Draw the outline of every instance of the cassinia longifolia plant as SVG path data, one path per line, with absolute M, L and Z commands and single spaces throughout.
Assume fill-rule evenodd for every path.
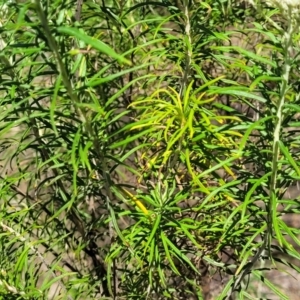
M 298 227 L 287 218 L 300 215 L 299 198 L 285 197 L 286 190 L 299 180 L 300 111 L 300 99 L 297 93 L 299 53 L 300 1 L 268 0 L 237 1 L 225 0 L 164 0 L 152 1 L 130 0 L 55 1 L 41 0 L 0 0 L 0 270 L 0 299 L 58 299 L 62 300 L 103 299 L 153 300 L 178 299 L 271 299 L 265 293 L 273 292 L 282 300 L 288 300 L 272 277 L 279 268 L 299 272 L 300 255 L 295 245 L 300 246 Z

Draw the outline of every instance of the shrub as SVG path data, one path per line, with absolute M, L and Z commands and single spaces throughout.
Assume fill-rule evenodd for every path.
M 1 251 L 0 298 L 13 299 L 208 299 L 209 295 L 215 299 L 254 299 L 270 292 L 282 299 L 289 299 L 268 275 L 273 269 L 298 270 L 298 227 L 285 217 L 299 214 L 298 198 L 287 197 L 286 190 L 296 184 L 300 175 L 298 157 L 299 98 L 298 87 L 298 6 L 279 4 L 275 1 L 252 3 L 237 1 L 135 1 L 16 1 L 1 1 L 1 120 L 0 136 L 2 164 L 1 169 Z M 210 283 L 211 278 L 220 279 L 218 289 Z

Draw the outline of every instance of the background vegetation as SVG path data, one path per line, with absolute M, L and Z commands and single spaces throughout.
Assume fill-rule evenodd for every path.
M 300 176 L 299 159 L 299 34 L 297 22 L 283 11 L 262 3 L 253 6 L 247 2 L 224 0 L 169 0 L 97 0 L 37 1 L 3 0 L 1 4 L 0 69 L 0 149 L 1 153 L 0 204 L 0 299 L 292 299 L 291 290 L 282 290 L 271 276 L 277 269 L 287 274 L 299 271 L 299 224 L 294 222 L 299 216 L 299 198 L 288 196 L 289 187 L 296 186 Z

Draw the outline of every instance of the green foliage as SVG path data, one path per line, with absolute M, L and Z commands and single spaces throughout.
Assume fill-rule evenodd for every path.
M 264 297 L 260 291 L 288 299 L 284 292 L 268 276 L 274 269 L 299 271 L 299 229 L 285 217 L 299 214 L 299 198 L 287 197 L 286 189 L 297 184 L 300 174 L 298 154 L 300 97 L 298 84 L 299 36 L 292 28 L 293 24 L 278 10 L 262 4 L 257 8 L 241 1 L 168 1 L 113 0 L 109 1 L 17 1 L 1 1 L 0 72 L 0 149 L 1 155 L 0 180 L 0 299 L 208 299 L 207 288 L 215 299 L 255 299 Z M 222 277 L 218 288 L 207 286 L 210 278 Z

